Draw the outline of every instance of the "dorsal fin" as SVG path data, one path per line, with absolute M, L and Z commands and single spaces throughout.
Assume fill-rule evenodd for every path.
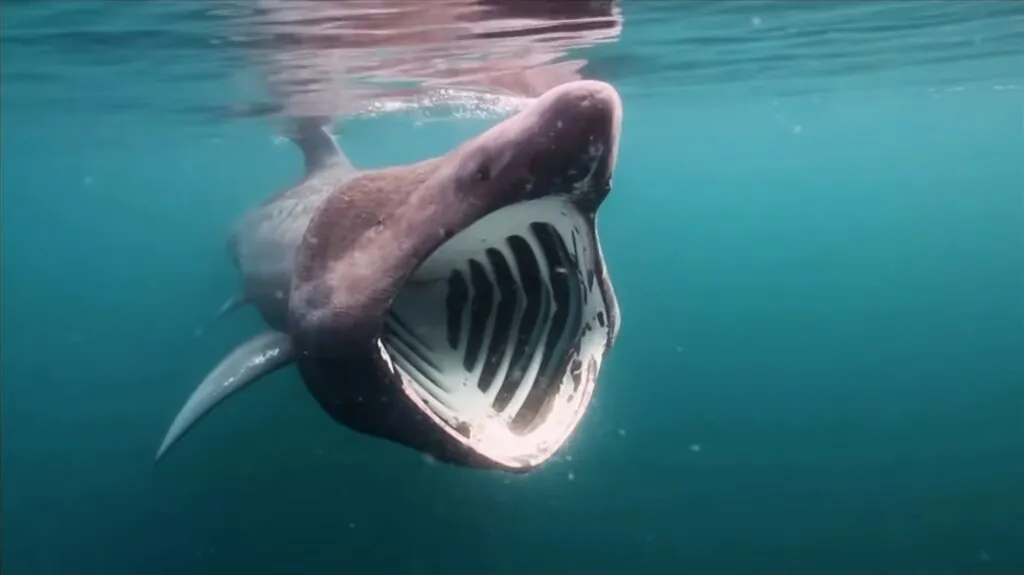
M 305 176 L 308 177 L 316 172 L 329 167 L 338 167 L 353 170 L 353 166 L 334 140 L 328 129 L 330 118 L 318 116 L 296 118 L 292 127 L 289 131 L 288 136 L 300 149 L 303 153 L 305 165 Z

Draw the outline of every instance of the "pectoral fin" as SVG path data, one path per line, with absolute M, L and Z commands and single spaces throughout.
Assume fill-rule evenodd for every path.
M 293 359 L 291 339 L 288 335 L 275 331 L 266 331 L 252 338 L 240 345 L 224 358 L 220 362 L 203 380 L 189 398 L 172 423 L 156 456 L 156 462 L 203 417 L 222 401 L 262 377 L 290 363 Z
M 243 294 L 236 294 L 225 301 L 223 305 L 218 310 L 214 318 L 214 321 L 218 320 L 247 304 L 249 299 Z

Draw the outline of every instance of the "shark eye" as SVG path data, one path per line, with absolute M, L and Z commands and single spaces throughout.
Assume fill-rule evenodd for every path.
M 478 167 L 475 174 L 478 181 L 485 182 L 489 181 L 491 178 L 491 172 L 489 166 L 483 163 L 480 167 Z

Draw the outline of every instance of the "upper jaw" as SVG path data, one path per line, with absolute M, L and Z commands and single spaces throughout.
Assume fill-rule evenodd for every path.
M 539 97 L 526 109 L 465 144 L 456 154 L 465 172 L 472 172 L 484 167 L 489 177 L 486 190 L 470 185 L 465 188 L 475 197 L 484 194 L 503 197 L 500 202 L 531 199 L 548 195 L 563 195 L 571 198 L 583 212 L 594 212 L 610 191 L 609 182 L 617 161 L 622 119 L 622 103 L 616 90 L 608 83 L 591 80 L 583 80 L 560 85 Z
M 561 85 L 547 92 L 536 101 L 534 111 L 542 118 L 538 124 L 555 127 L 554 138 L 560 139 L 559 144 L 564 148 L 574 150 L 575 154 L 588 158 L 591 164 L 594 181 L 604 181 L 610 178 L 617 161 L 622 120 L 622 103 L 619 94 L 611 84 L 595 80 L 582 80 Z

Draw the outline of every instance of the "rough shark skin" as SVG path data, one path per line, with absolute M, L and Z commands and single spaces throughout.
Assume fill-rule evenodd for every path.
M 193 393 L 167 432 L 157 460 L 219 402 L 273 370 L 295 362 L 306 388 L 333 419 L 353 430 L 401 444 L 441 460 L 462 466 L 526 472 L 552 458 L 575 429 L 594 391 L 600 366 L 620 330 L 619 308 L 597 236 L 595 215 L 610 191 L 622 121 L 622 105 L 616 90 L 608 83 L 586 80 L 560 85 L 543 94 L 522 111 L 441 156 L 410 165 L 356 171 L 316 120 L 297 121 L 291 137 L 304 153 L 307 173 L 297 185 L 262 204 L 243 217 L 230 243 L 245 294 L 228 302 L 222 312 L 251 303 L 270 327 L 226 356 Z

